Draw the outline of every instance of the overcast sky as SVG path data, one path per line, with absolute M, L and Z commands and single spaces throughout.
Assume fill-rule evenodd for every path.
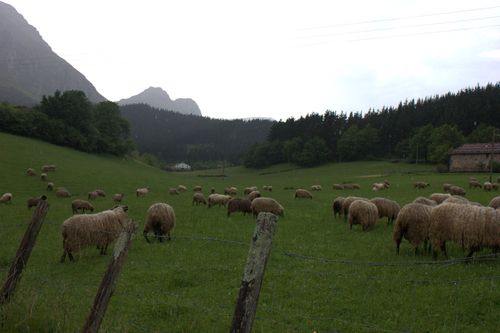
M 500 81 L 500 2 L 487 0 L 465 1 L 460 0 L 296 1 L 183 0 L 179 1 L 133 0 L 3 0 L 15 7 L 40 33 L 53 50 L 86 76 L 103 96 L 114 101 L 134 95 L 151 86 L 160 87 L 167 91 L 171 98 L 191 97 L 199 104 L 203 115 L 218 118 L 271 117 L 278 120 L 327 110 L 360 111 L 397 104 L 400 100 L 429 96 Z

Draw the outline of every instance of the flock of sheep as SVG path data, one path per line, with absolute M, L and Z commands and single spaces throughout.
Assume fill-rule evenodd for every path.
M 435 259 L 441 251 L 446 257 L 445 241 L 453 241 L 462 248 L 468 250 L 468 258 L 475 252 L 486 247 L 497 251 L 500 247 L 500 196 L 493 198 L 488 208 L 464 198 L 465 192 L 464 188 L 444 183 L 443 190 L 449 193 L 435 193 L 427 197 L 418 196 L 413 202 L 402 207 L 395 201 L 381 197 L 369 199 L 355 196 L 337 197 L 333 202 L 333 210 L 334 218 L 343 217 L 352 230 L 353 225 L 361 225 L 363 231 L 368 230 L 381 218 L 387 217 L 388 224 L 393 224 L 393 238 L 398 253 L 403 237 L 409 241 L 417 253 L 420 245 L 424 244 L 424 251 L 432 248 Z M 87 193 L 87 200 L 79 199 L 72 200 L 71 207 L 74 215 L 65 220 L 62 225 L 63 251 L 61 262 L 65 261 L 66 255 L 73 262 L 73 254 L 87 247 L 97 247 L 103 255 L 108 247 L 124 230 L 129 230 L 131 224 L 127 217 L 128 206 L 118 205 L 112 209 L 96 213 L 90 201 L 107 195 L 103 190 L 97 189 Z M 248 187 L 243 189 L 244 198 L 234 197 L 238 192 L 237 187 L 226 187 L 223 194 L 219 194 L 212 187 L 207 198 L 202 192 L 202 186 L 193 186 L 192 205 L 221 206 L 227 207 L 227 217 L 236 212 L 252 214 L 256 217 L 260 212 L 269 212 L 284 217 L 284 207 L 272 197 L 263 197 L 256 186 Z M 153 203 L 147 211 L 143 235 L 149 243 L 148 233 L 153 232 L 158 241 L 169 240 L 170 234 L 176 223 L 176 217 L 173 207 L 165 203 Z M 295 199 L 313 199 L 311 191 L 322 191 L 322 185 L 312 185 L 309 190 L 295 188 Z M 470 178 L 469 188 L 483 188 L 487 191 L 498 190 L 498 183 L 487 182 L 481 185 L 476 179 Z M 386 181 L 372 184 L 372 191 L 382 191 L 390 188 L 390 183 Z M 56 165 L 44 165 L 40 176 L 43 181 L 47 180 L 47 172 L 55 172 Z M 334 184 L 332 189 L 360 189 L 359 184 Z M 177 195 L 188 190 L 183 184 L 168 190 L 170 195 Z M 27 202 L 28 209 L 35 206 L 46 196 L 29 198 Z M 136 189 L 136 198 L 146 197 L 150 191 L 149 187 Z M 55 192 L 57 197 L 72 197 L 64 187 L 58 187 Z M 5 193 L 0 198 L 0 203 L 12 203 L 12 193 Z M 120 204 L 124 197 L 124 193 L 117 193 L 112 197 L 115 203 Z M 429 182 L 414 182 L 414 188 L 419 189 L 429 187 Z M 29 168 L 25 174 L 36 177 L 35 169 Z M 54 182 L 47 182 L 47 190 L 55 190 Z M 263 191 L 272 192 L 274 187 L 267 185 L 262 187 Z
M 463 188 L 449 184 L 444 184 L 444 190 L 449 193 L 432 193 L 428 198 L 420 196 L 410 203 L 400 208 L 397 202 L 384 198 L 376 198 L 370 199 L 352 196 L 346 197 L 337 197 L 333 202 L 333 209 L 334 217 L 343 216 L 349 223 L 351 230 L 353 225 L 360 224 L 363 230 L 367 230 L 376 223 L 379 218 L 388 217 L 388 223 L 394 223 L 392 236 L 398 253 L 403 237 L 409 241 L 417 254 L 419 246 L 423 244 L 425 252 L 432 247 L 433 257 L 437 258 L 441 252 L 447 257 L 445 243 L 451 240 L 463 249 L 468 251 L 467 257 L 472 257 L 473 253 L 485 248 L 490 248 L 496 252 L 500 247 L 500 196 L 493 198 L 487 208 L 476 202 L 471 202 L 464 197 L 465 192 Z M 389 186 L 388 181 L 374 184 L 372 190 L 378 191 Z M 487 182 L 482 187 L 489 191 L 499 188 L 497 186 L 489 186 L 496 183 Z M 425 182 L 414 182 L 414 188 L 420 189 L 430 185 Z M 476 179 L 470 178 L 470 188 L 477 188 L 479 183 Z

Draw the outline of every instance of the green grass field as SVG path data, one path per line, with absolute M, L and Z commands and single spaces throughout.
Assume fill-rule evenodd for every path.
M 253 332 L 498 332 L 500 308 L 500 260 L 478 261 L 468 264 L 459 263 L 433 264 L 430 255 L 414 256 L 411 246 L 403 240 L 400 256 L 396 256 L 391 227 L 382 219 L 370 232 L 362 232 L 358 225 L 351 231 L 343 220 L 333 218 L 331 203 L 336 196 L 358 195 L 368 197 L 385 196 L 405 205 L 417 196 L 440 192 L 443 182 L 464 186 L 468 191 L 467 198 L 485 204 L 499 193 L 467 189 L 468 177 L 473 176 L 484 182 L 486 174 L 437 174 L 432 166 L 370 162 L 332 164 L 310 169 L 297 169 L 289 165 L 281 165 L 263 170 L 248 170 L 241 167 L 226 169 L 227 178 L 199 176 L 219 174 L 220 170 L 185 173 L 169 173 L 149 167 L 129 159 L 93 156 L 33 140 L 0 133 L 0 193 L 11 192 L 15 198 L 11 205 L 0 205 L 0 277 L 2 284 L 32 213 L 26 207 L 27 197 L 47 194 L 50 208 L 30 259 L 11 303 L 1 309 L 0 332 L 75 332 L 81 329 L 111 255 L 101 256 L 94 247 L 78 253 L 76 262 L 58 263 L 62 252 L 61 224 L 71 213 L 71 200 L 86 197 L 88 192 L 97 188 L 105 190 L 108 197 L 96 199 L 95 206 L 98 211 L 112 207 L 112 194 L 124 191 L 130 218 L 139 222 L 139 227 L 101 327 L 101 332 L 225 332 L 229 330 L 250 241 L 255 225 L 253 217 L 235 214 L 228 218 L 224 208 L 191 205 L 192 191 L 176 196 L 168 196 L 168 188 L 183 184 L 189 188 L 202 184 L 206 196 L 212 186 L 220 193 L 226 185 L 239 187 L 273 185 L 272 196 L 285 207 L 285 217 L 280 219 L 260 298 Z M 141 234 L 147 208 L 154 202 L 166 202 L 174 207 L 178 219 L 171 242 L 147 244 Z M 46 191 L 46 182 L 25 175 L 26 168 L 32 167 L 39 171 L 42 164 L 57 164 L 57 171 L 49 174 L 49 180 L 73 193 L 72 199 L 61 199 Z M 283 190 L 285 186 L 309 188 L 312 184 L 321 184 L 325 190 L 313 193 L 313 200 L 295 200 L 293 190 Z M 330 185 L 349 181 L 360 183 L 362 190 L 334 191 Z M 391 181 L 391 189 L 376 193 L 371 191 L 371 183 L 385 179 Z M 464 258 L 463 250 L 450 243 L 447 250 L 451 258 Z M 135 198 L 135 188 L 149 186 L 152 192 L 145 198 Z M 427 180 L 432 186 L 424 190 L 413 189 L 413 181 Z M 310 257 L 289 256 L 290 252 Z M 490 254 L 489 249 L 476 255 Z

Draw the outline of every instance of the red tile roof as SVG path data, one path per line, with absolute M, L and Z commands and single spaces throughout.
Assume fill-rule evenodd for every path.
M 492 148 L 492 143 L 475 143 L 473 144 L 465 144 L 459 147 L 452 151 L 451 155 L 470 154 L 487 154 L 491 153 L 500 154 L 500 143 L 494 143 Z

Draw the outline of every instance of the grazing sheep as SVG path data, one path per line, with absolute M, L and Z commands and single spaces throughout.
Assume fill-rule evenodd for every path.
M 366 200 L 354 200 L 351 204 L 349 208 L 348 217 L 350 228 L 351 229 L 354 224 L 362 224 L 362 230 L 364 231 L 375 224 L 378 218 L 378 211 L 376 205 Z
M 87 201 L 79 199 L 77 199 L 72 201 L 72 208 L 73 214 L 79 213 L 78 212 L 78 210 L 81 210 L 82 214 L 85 213 L 85 210 L 92 212 L 94 211 L 94 207 Z
M 207 201 L 203 194 L 204 193 L 199 192 L 195 192 L 193 195 L 192 200 L 192 205 L 195 205 L 193 204 L 199 205 L 200 203 L 206 205 L 207 203 Z
M 466 192 L 465 191 L 462 187 L 456 186 L 451 186 L 449 190 L 449 193 L 452 195 L 458 195 L 465 196 Z
M 97 192 L 98 196 L 101 197 L 106 197 L 106 195 L 104 191 L 100 189 L 96 189 L 95 192 Z
M 54 190 L 55 184 L 52 182 L 48 182 L 47 185 L 47 190 L 52 191 Z
M 194 192 L 202 192 L 202 186 L 198 185 L 196 186 L 194 186 L 193 189 Z
M 340 184 L 333 184 L 332 187 L 332 189 L 337 190 L 342 190 L 344 189 L 344 185 Z
M 42 172 L 56 171 L 56 165 L 43 165 L 41 168 Z
M 432 206 L 416 203 L 412 203 L 404 206 L 400 211 L 394 225 L 393 234 L 393 239 L 396 244 L 396 251 L 399 255 L 400 244 L 403 237 L 409 241 L 414 248 L 415 255 L 418 253 L 418 246 L 424 242 L 424 250 L 426 249 L 429 236 L 429 228 L 430 226 Z
M 438 205 L 442 203 L 442 202 L 450 197 L 451 197 L 451 195 L 446 193 L 434 193 L 429 196 L 429 199 L 434 201 L 437 202 Z
M 295 192 L 295 198 L 305 198 L 312 199 L 312 196 L 310 192 L 304 189 L 297 189 Z
M 430 186 L 430 184 L 428 182 L 418 181 L 413 183 L 414 187 L 414 188 L 421 189 L 423 189 Z
M 492 190 L 498 191 L 500 186 L 500 184 L 496 182 L 493 182 L 492 185 Z
M 479 181 L 474 177 L 469 177 L 469 180 L 472 181 Z
M 90 191 L 92 192 L 88 192 L 88 194 L 87 199 L 89 200 L 93 200 L 97 198 L 98 198 L 99 194 L 95 191 Z
M 273 186 L 269 185 L 264 185 L 263 188 L 264 191 L 272 192 L 273 190 Z
M 86 247 L 95 246 L 99 249 L 101 254 L 105 254 L 108 246 L 119 236 L 120 232 L 124 230 L 127 217 L 126 215 L 127 207 L 120 206 L 113 209 L 94 214 L 82 215 L 74 215 L 63 222 L 62 226 L 63 246 L 64 251 L 60 262 L 64 262 L 67 254 L 70 260 L 74 262 L 73 253 L 77 252 Z
M 343 184 L 344 189 L 359 189 L 361 188 L 359 184 L 351 183 L 346 183 L 348 184 Z
M 166 236 L 167 241 L 171 239 L 170 233 L 175 226 L 176 220 L 174 209 L 169 205 L 165 203 L 155 203 L 149 207 L 147 212 L 146 225 L 145 223 L 143 234 L 147 242 L 150 243 L 147 234 L 151 231 L 153 231 L 158 241 L 162 242 L 163 238 Z
M 213 194 L 210 194 L 208 197 L 208 208 L 215 205 L 222 206 L 226 206 L 227 203 L 232 197 L 228 195 L 216 194 L 217 193 Z
M 470 180 L 469 183 L 469 189 L 480 188 L 482 188 L 482 184 L 476 180 Z
M 283 216 L 284 216 L 284 209 L 282 205 L 279 202 L 272 198 L 266 197 L 260 197 L 254 199 L 251 204 L 251 209 L 254 216 L 255 217 L 257 217 L 258 213 L 263 212 L 269 212 L 276 215 Z
M 443 185 L 443 191 L 445 192 L 449 192 L 451 187 L 454 185 L 447 183 L 446 183 L 444 184 Z
M 66 188 L 62 187 L 58 187 L 55 194 L 57 198 L 58 197 L 71 197 L 71 194 Z
M 36 176 L 36 173 L 34 169 L 32 168 L 28 168 L 26 172 L 27 175 L 30 176 Z
M 177 188 L 169 188 L 168 194 L 169 193 L 171 195 L 179 195 L 179 190 L 178 192 Z
M 337 216 L 341 217 L 343 213 L 343 209 L 342 208 L 345 198 L 340 196 L 336 198 L 335 198 L 332 205 L 334 216 L 335 219 Z
M 45 173 L 41 173 L 40 178 L 42 181 L 46 181 L 47 179 L 47 174 Z
M 245 195 L 246 195 L 254 191 L 256 191 L 259 189 L 255 186 L 251 186 L 253 187 L 248 187 L 244 188 L 244 191 L 243 191 Z M 265 185 L 263 188 L 267 188 Z
M 48 198 L 44 195 L 40 197 L 32 197 L 27 200 L 27 208 L 30 209 L 32 207 L 36 207 L 41 200 L 45 200 Z
M 490 202 L 488 206 L 493 208 L 496 209 L 500 208 L 500 196 L 496 196 L 498 197 L 494 197 Z
M 425 205 L 430 206 L 432 207 L 437 205 L 437 202 L 433 200 L 423 197 L 419 196 L 421 197 L 417 197 L 412 203 L 416 203 Z
M 237 193 L 237 188 L 235 187 L 228 187 L 224 189 L 224 194 L 227 195 L 236 195 Z
M 260 192 L 255 190 L 255 191 L 250 192 L 247 197 L 250 201 L 253 201 L 255 198 L 260 197 L 261 197 L 261 193 Z
M 347 221 L 348 214 L 349 208 L 353 201 L 358 200 L 364 200 L 368 201 L 368 199 L 360 197 L 353 196 L 349 196 L 344 199 L 342 207 L 342 214 L 344 217 L 345 221 Z
M 310 187 L 311 191 L 320 191 L 322 190 L 322 186 L 320 185 L 313 185 Z
M 500 246 L 500 212 L 490 207 L 480 207 L 472 205 L 459 205 L 451 203 L 444 203 L 432 209 L 431 216 L 431 222 L 429 232 L 429 236 L 432 246 L 434 259 L 436 259 L 441 251 L 447 258 L 446 247 L 446 241 L 451 240 L 463 249 L 468 249 L 467 258 L 472 257 L 473 253 L 485 247 L 491 248 L 497 250 Z
M 483 187 L 484 190 L 489 192 L 491 191 L 493 186 L 492 187 L 492 183 L 487 181 L 488 182 L 484 182 Z
M 4 193 L 0 198 L 0 203 L 12 203 L 12 199 L 13 197 L 11 193 Z
M 252 213 L 251 206 L 251 201 L 248 199 L 236 198 L 232 198 L 228 203 L 228 207 L 227 216 L 230 216 L 231 213 L 237 212 L 241 212 L 245 215 L 248 213 Z
M 124 198 L 124 194 L 122 193 L 115 193 L 113 197 L 113 201 L 116 203 L 120 203 L 123 199 Z
M 147 195 L 149 192 L 149 187 L 145 187 L 147 188 L 140 188 L 136 189 L 136 197 L 143 197 L 147 196 Z
M 387 217 L 387 224 L 392 224 L 394 220 L 397 217 L 400 210 L 400 207 L 398 203 L 392 200 L 384 198 L 378 197 L 370 200 L 370 202 L 371 202 L 377 206 L 378 213 L 378 217 L 380 218 Z
M 216 192 L 215 188 L 212 187 L 210 191 L 211 194 L 217 193 Z
M 182 192 L 187 191 L 187 187 L 183 185 L 178 185 L 178 186 L 177 188 L 179 192 Z
M 388 187 L 390 186 L 385 183 L 376 183 L 372 184 L 372 190 L 375 191 L 380 191 L 386 189 L 390 188 Z

